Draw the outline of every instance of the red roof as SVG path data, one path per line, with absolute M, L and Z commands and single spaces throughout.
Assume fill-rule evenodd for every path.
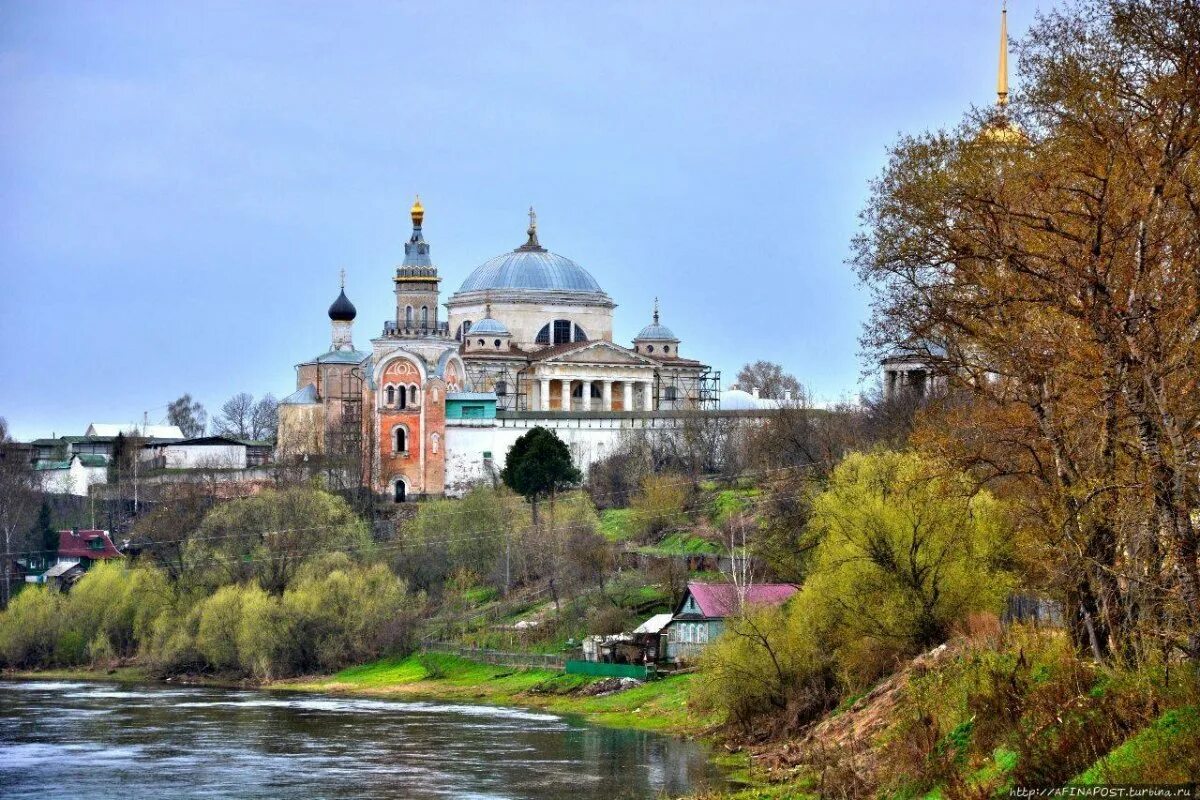
M 728 583 L 716 584 L 689 582 L 687 586 L 688 592 L 695 601 L 703 616 L 711 618 L 723 618 L 735 613 L 739 606 L 737 586 Z M 780 583 L 765 583 L 763 584 L 752 584 L 746 592 L 745 604 L 766 605 L 773 606 L 782 604 L 798 591 L 798 587 L 792 584 Z
M 58 556 L 66 558 L 79 558 L 98 559 L 121 558 L 122 554 L 117 549 L 111 540 L 108 533 L 102 530 L 65 530 L 59 532 Z M 92 541 L 101 541 L 101 545 L 93 545 Z

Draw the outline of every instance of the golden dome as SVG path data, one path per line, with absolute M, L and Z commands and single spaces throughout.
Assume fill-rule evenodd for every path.
M 410 210 L 411 215 L 414 226 L 420 226 L 423 220 L 424 210 L 420 200 L 419 195 L 418 194 Z

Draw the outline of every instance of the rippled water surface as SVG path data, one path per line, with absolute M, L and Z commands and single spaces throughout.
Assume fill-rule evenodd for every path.
M 660 735 L 592 727 L 546 713 L 509 708 L 424 702 L 405 702 L 183 687 L 130 686 L 86 683 L 0 681 L 0 798 L 409 798 L 570 798 L 574 800 L 668 797 L 721 783 L 700 745 Z

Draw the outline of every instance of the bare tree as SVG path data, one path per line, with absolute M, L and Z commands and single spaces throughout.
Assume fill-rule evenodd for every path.
M 795 376 L 785 372 L 780 364 L 763 360 L 759 360 L 752 363 L 748 363 L 741 368 L 736 376 L 739 388 L 748 391 L 757 388 L 765 397 L 782 398 L 787 391 L 797 396 L 802 390 L 801 384 Z
M 192 398 L 190 394 L 186 393 L 167 405 L 167 419 L 170 424 L 178 426 L 186 438 L 194 438 L 203 435 L 207 424 L 207 413 L 202 404 Z
M 243 439 L 252 439 L 254 408 L 254 400 L 252 394 L 241 392 L 231 397 L 222 405 L 219 413 L 213 421 L 215 431 L 221 435 Z
M 274 440 L 277 434 L 278 426 L 278 402 L 272 394 L 268 393 L 259 400 L 252 406 L 250 414 L 250 438 L 256 440 Z
M 13 547 L 16 534 L 28 528 L 40 503 L 40 487 L 27 455 L 23 450 L 12 446 L 13 442 L 9 435 L 6 420 L 0 416 L 0 531 L 4 538 L 4 578 L 3 603 L 6 608 L 12 593 L 10 583 L 14 555 Z

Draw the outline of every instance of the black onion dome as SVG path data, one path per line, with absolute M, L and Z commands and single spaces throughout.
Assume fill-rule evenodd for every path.
M 330 319 L 334 321 L 353 321 L 357 313 L 355 306 L 351 303 L 342 289 L 338 297 L 329 308 L 328 313 Z

